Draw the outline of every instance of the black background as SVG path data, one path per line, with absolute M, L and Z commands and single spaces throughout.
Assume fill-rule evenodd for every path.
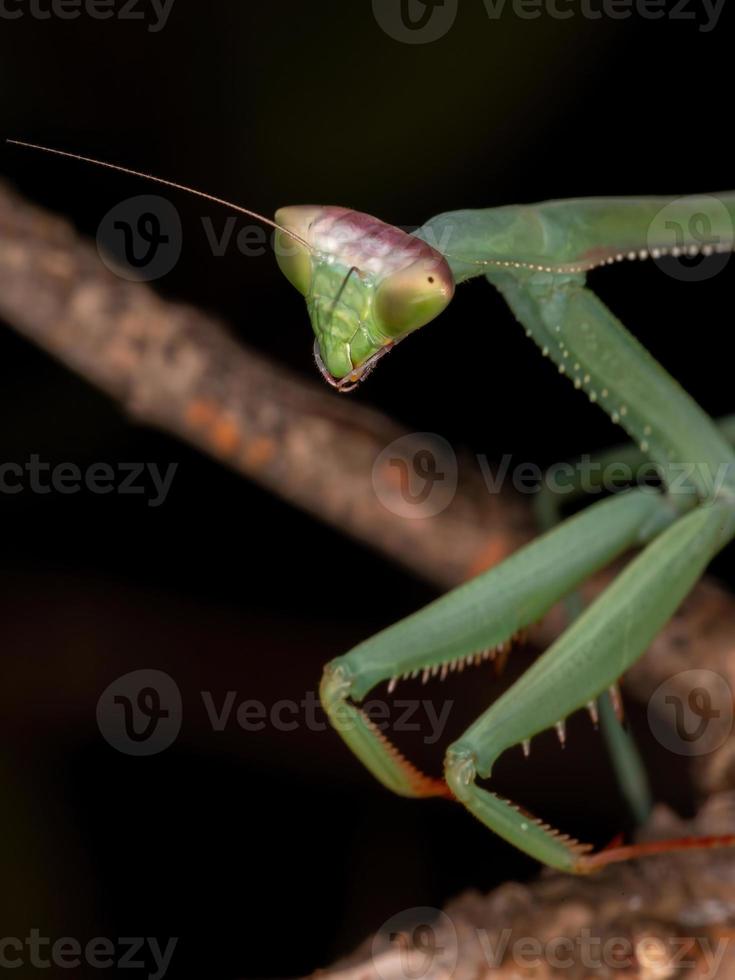
M 179 463 L 171 494 L 160 509 L 135 496 L 2 495 L 0 805 L 3 876 L 0 935 L 25 937 L 33 927 L 50 936 L 179 936 L 170 976 L 291 976 L 326 965 L 402 908 L 440 904 L 461 890 L 534 874 L 535 867 L 449 803 L 402 801 L 381 790 L 332 732 L 211 730 L 199 692 L 276 702 L 315 689 L 323 662 L 432 597 L 429 588 L 172 439 L 130 424 L 114 405 L 7 328 L 0 333 L 0 458 L 24 463 L 33 452 L 50 461 Z M 733 187 L 731 33 L 727 9 L 713 31 L 698 4 L 678 7 L 693 19 L 521 18 L 508 7 L 499 20 L 488 19 L 482 0 L 463 0 L 454 28 L 432 45 L 400 44 L 380 29 L 369 2 L 176 1 L 165 29 L 151 33 L 141 21 L 0 19 L 2 133 L 96 156 L 187 183 L 270 214 L 281 204 L 320 202 L 348 205 L 405 226 L 444 210 L 595 194 L 679 194 Z M 355 396 L 419 431 L 432 431 L 473 452 L 547 465 L 618 441 L 616 429 L 540 358 L 491 289 L 478 280 L 462 289 L 446 315 L 397 350 Z M 732 412 L 732 266 L 699 284 L 684 281 L 651 264 L 632 264 L 593 273 L 592 286 L 713 415 Z M 183 195 L 168 195 L 180 213 L 185 233 L 181 260 L 155 289 L 218 313 L 244 341 L 304 374 L 312 374 L 310 330 L 301 298 L 283 281 L 272 258 L 213 257 L 199 219 L 225 222 L 226 214 Z M 627 821 L 599 745 L 584 719 L 574 719 L 563 767 L 552 735 L 542 737 L 529 764 L 513 751 L 498 769 L 498 786 L 567 830 L 603 843 Z M 140 667 L 164 669 L 177 681 L 185 701 L 182 734 L 172 748 L 147 760 L 125 757 L 103 742 L 95 723 L 96 697 L 117 676 Z M 123 198 L 154 190 L 134 179 L 3 146 L 0 169 L 20 190 L 93 236 L 103 215 Z M 659 796 L 687 808 L 686 774 L 644 739 Z M 493 695 L 458 686 L 457 731 Z M 733 562 L 724 557 L 716 570 L 732 579 Z

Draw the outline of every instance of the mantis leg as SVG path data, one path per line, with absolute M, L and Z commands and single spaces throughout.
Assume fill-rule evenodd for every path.
M 597 503 L 526 546 L 499 565 L 452 591 L 417 613 L 379 633 L 327 665 L 320 689 L 321 701 L 334 727 L 364 764 L 387 788 L 407 796 L 449 795 L 444 781 L 426 778 L 403 757 L 357 705 L 380 681 L 389 681 L 389 693 L 401 676 L 440 676 L 490 658 L 516 634 L 542 617 L 551 607 L 589 576 L 625 551 L 651 540 L 676 519 L 678 511 L 671 501 L 659 493 L 642 489 L 627 492 Z
M 648 819 L 653 808 L 653 797 L 646 769 L 633 736 L 626 728 L 613 703 L 610 692 L 605 692 L 598 699 L 597 704 L 601 730 L 619 788 L 637 825 L 643 825 Z
M 634 443 L 627 443 L 580 461 L 576 467 L 566 469 L 565 479 L 561 479 L 561 471 L 551 474 L 534 500 L 534 510 L 540 530 L 547 530 L 561 522 L 564 508 L 587 494 L 607 490 L 605 473 L 631 474 L 634 483 L 638 475 L 648 471 L 650 465 L 645 454 Z M 652 806 L 652 797 L 646 772 L 634 740 L 619 718 L 608 692 L 604 692 L 598 700 L 598 714 L 602 733 L 606 743 L 618 784 L 637 823 L 645 823 Z M 564 603 L 570 622 L 580 615 L 585 605 L 578 590 L 566 598 Z M 735 416 L 729 416 L 716 421 L 717 428 L 730 445 L 735 445 Z
M 629 332 L 593 292 L 588 289 L 580 276 L 491 272 L 487 277 L 501 292 L 514 313 L 545 354 L 555 362 L 561 375 L 566 375 L 635 440 L 643 454 L 654 462 L 670 493 L 693 493 L 700 499 L 712 499 L 722 492 L 735 495 L 735 452 L 707 414 L 698 405 Z
M 644 765 L 632 735 L 627 731 L 609 692 L 603 692 L 597 700 L 596 712 L 618 785 L 636 822 L 641 825 L 648 819 L 653 805 L 653 798 Z M 645 458 L 638 448 L 630 444 L 589 460 L 589 471 L 587 480 L 582 480 L 577 467 L 564 486 L 552 490 L 548 482 L 541 489 L 534 502 L 536 521 L 541 531 L 554 527 L 562 521 L 562 501 L 568 502 L 594 490 L 604 490 L 602 476 L 608 465 L 620 465 L 622 457 L 627 471 L 633 473 L 645 462 Z M 584 611 L 584 599 L 578 590 L 565 597 L 564 604 L 569 624 Z M 598 476 L 597 484 L 588 477 Z
M 545 482 L 534 499 L 534 511 L 537 524 L 542 531 L 548 530 L 562 521 L 564 508 L 592 493 L 600 493 L 611 489 L 620 490 L 621 486 L 608 487 L 606 474 L 617 474 L 616 479 L 623 483 L 635 483 L 650 472 L 650 460 L 635 443 L 626 443 L 581 459 L 571 466 L 564 466 L 564 476 L 561 469 L 549 471 Z M 731 447 L 735 447 L 735 414 L 714 421 L 717 429 Z M 620 474 L 630 474 L 633 480 L 620 480 Z
M 600 481 L 610 465 L 624 463 L 631 475 L 651 457 L 671 494 L 688 493 L 690 487 L 700 499 L 712 499 L 723 493 L 732 500 L 733 456 L 730 446 L 735 435 L 735 425 L 731 419 L 716 427 L 699 407 L 635 340 L 594 294 L 584 287 L 582 276 L 545 276 L 494 271 L 487 278 L 499 288 L 528 333 L 557 365 L 560 372 L 574 379 L 576 388 L 585 390 L 591 401 L 597 402 L 638 441 L 638 446 L 624 446 L 605 455 L 587 473 L 587 489 L 595 489 L 595 475 Z M 646 777 L 636 748 L 618 720 L 605 692 L 598 707 L 604 734 L 619 783 L 638 822 L 643 821 L 651 804 Z M 560 517 L 559 498 L 546 491 L 535 507 L 542 526 L 552 526 Z M 565 599 L 571 620 L 582 612 L 582 601 L 577 593 Z M 578 497 L 582 488 L 572 480 L 570 496 Z
M 451 790 L 470 812 L 506 840 L 542 862 L 565 871 L 586 872 L 614 860 L 621 860 L 642 853 L 628 847 L 588 857 L 587 848 L 562 836 L 476 784 L 476 777 L 489 778 L 494 762 L 505 749 L 525 741 L 545 729 L 564 724 L 566 717 L 606 690 L 641 655 L 690 590 L 714 555 L 735 536 L 735 507 L 729 500 L 703 505 L 675 522 L 643 551 L 612 584 L 507 692 L 466 731 L 447 753 L 445 775 Z M 735 844 L 735 835 L 723 839 L 679 842 L 682 847 Z M 677 846 L 668 841 L 665 850 Z

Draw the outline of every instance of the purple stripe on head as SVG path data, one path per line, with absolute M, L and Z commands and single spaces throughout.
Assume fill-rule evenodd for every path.
M 452 277 L 448 265 L 441 254 L 427 243 L 396 227 L 364 213 L 339 207 L 323 207 L 311 223 L 308 232 L 308 239 L 318 250 L 331 254 L 346 266 L 354 266 L 363 273 L 374 275 L 380 279 L 422 260 L 427 261 L 427 269 L 432 268 L 436 274 L 450 281 Z

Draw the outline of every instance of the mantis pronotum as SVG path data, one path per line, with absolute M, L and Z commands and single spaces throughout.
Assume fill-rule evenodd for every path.
M 302 206 L 280 209 L 274 223 L 242 208 L 237 209 L 276 227 L 276 256 L 284 274 L 306 299 L 315 337 L 315 356 L 323 376 L 341 392 L 352 389 L 396 343 L 437 316 L 450 303 L 457 283 L 483 274 L 501 293 L 528 335 L 574 384 L 622 426 L 661 471 L 662 491 L 632 489 L 597 503 L 551 529 L 505 561 L 327 664 L 321 686 L 322 705 L 352 750 L 384 785 L 401 795 L 453 797 L 492 830 L 539 861 L 568 872 L 587 872 L 611 862 L 666 850 L 735 844 L 735 835 L 611 848 L 596 855 L 476 783 L 489 777 L 498 755 L 551 727 L 563 738 L 565 718 L 585 705 L 596 718 L 597 702 L 651 643 L 717 553 L 735 537 L 735 454 L 724 433 L 629 333 L 586 285 L 587 271 L 626 259 L 732 251 L 734 243 L 735 192 L 704 198 L 589 199 L 443 214 L 410 235 L 371 217 L 344 208 Z M 611 585 L 493 705 L 447 750 L 443 780 L 428 778 L 407 761 L 360 709 L 359 704 L 377 684 L 387 681 L 391 692 L 401 676 L 443 676 L 460 665 L 483 662 L 614 558 L 635 547 L 643 548 Z M 706 241 L 692 231 L 703 211 L 707 220 Z M 672 244 L 657 226 L 678 228 L 681 237 Z M 102 161 L 51 150 L 96 164 Z

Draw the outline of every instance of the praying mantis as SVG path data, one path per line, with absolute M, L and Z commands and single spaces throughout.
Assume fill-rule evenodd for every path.
M 735 453 L 727 436 L 628 331 L 585 283 L 590 270 L 626 260 L 731 252 L 735 246 L 735 192 L 690 198 L 584 199 L 445 213 L 410 234 L 360 212 L 325 205 L 280 208 L 273 221 L 244 208 L 228 205 L 275 228 L 275 254 L 281 270 L 306 301 L 314 335 L 314 355 L 323 377 L 340 392 L 351 391 L 396 344 L 441 314 L 462 282 L 481 275 L 499 291 L 527 334 L 568 380 L 623 428 L 659 472 L 661 488 L 633 488 L 599 501 L 553 526 L 507 559 L 330 662 L 325 669 L 319 692 L 326 713 L 351 750 L 383 785 L 402 796 L 453 798 L 497 835 L 542 863 L 568 873 L 588 873 L 616 861 L 684 848 L 735 845 L 735 835 L 612 847 L 599 852 L 555 830 L 483 786 L 501 753 L 519 744 L 527 753 L 532 737 L 554 728 L 563 742 L 566 718 L 586 706 L 594 718 L 610 709 L 607 693 L 648 647 L 714 558 L 735 536 Z M 597 572 L 634 548 L 638 552 L 596 600 L 581 612 L 531 667 L 446 750 L 443 779 L 430 778 L 413 766 L 359 707 L 366 695 L 383 682 L 391 693 L 400 677 L 445 677 L 450 671 L 491 658 Z M 74 154 L 50 151 L 146 178 L 224 204 L 229 203 L 178 184 Z

